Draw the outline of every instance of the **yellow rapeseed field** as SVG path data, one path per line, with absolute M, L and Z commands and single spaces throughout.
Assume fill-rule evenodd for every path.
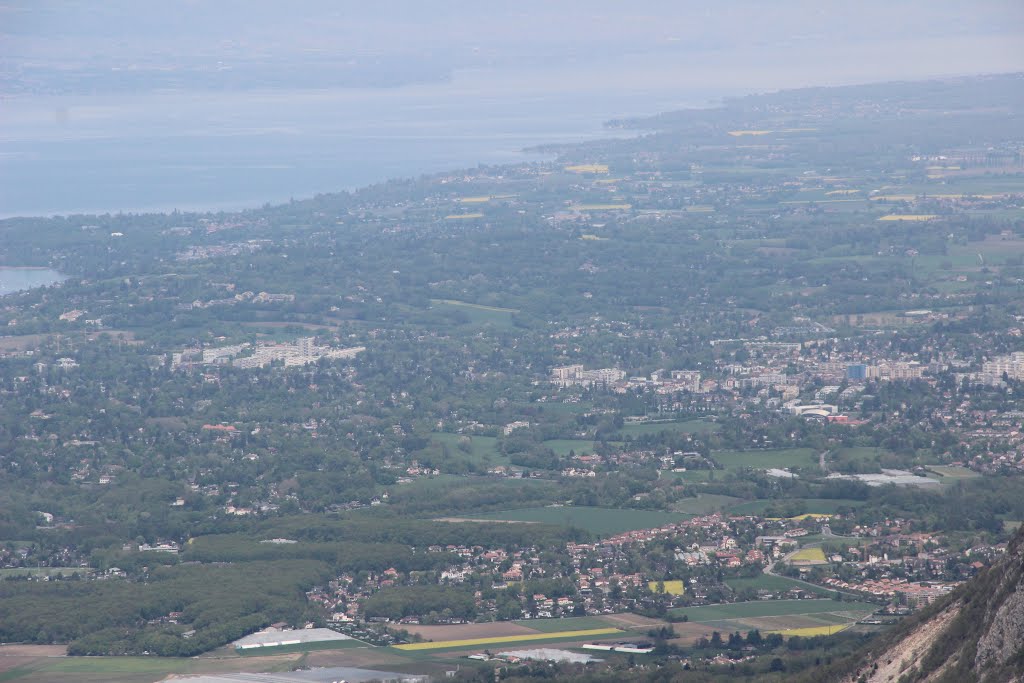
M 881 217 L 877 220 L 882 221 L 928 221 L 937 218 L 937 216 L 932 214 L 890 214 Z
M 664 587 L 664 592 L 673 595 L 682 595 L 684 592 L 684 588 L 683 581 L 678 580 L 663 581 Z M 653 581 L 648 584 L 649 589 L 653 592 L 658 592 L 658 583 Z
M 609 173 L 609 168 L 607 164 L 591 163 L 593 164 L 584 164 L 570 165 L 565 167 L 566 171 L 577 173 Z
M 765 633 L 776 633 L 788 637 L 796 636 L 805 637 L 809 637 L 835 634 L 849 627 L 851 623 L 834 625 L 814 627 L 809 627 L 777 631 L 769 631 Z
M 524 642 L 565 638 L 582 638 L 615 634 L 623 632 L 615 628 L 595 629 L 503 636 L 484 638 L 402 644 L 393 647 L 403 650 L 427 650 Z

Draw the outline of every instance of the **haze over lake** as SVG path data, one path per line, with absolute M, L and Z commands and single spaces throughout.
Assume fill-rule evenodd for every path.
M 4 267 L 0 266 L 0 296 L 37 287 L 51 285 L 63 280 L 64 276 L 54 270 L 47 268 L 32 268 Z
M 0 143 L 0 216 L 182 209 L 237 209 L 362 186 L 394 178 L 486 164 L 499 164 L 541 158 L 521 151 L 526 147 L 611 135 L 602 125 L 609 118 L 653 113 L 682 106 L 701 105 L 721 96 L 723 91 L 692 91 L 685 99 L 674 93 L 568 92 L 531 93 L 485 73 L 471 73 L 451 81 L 386 89 L 273 90 L 218 93 L 157 92 L 138 95 L 21 97 L 8 101 Z

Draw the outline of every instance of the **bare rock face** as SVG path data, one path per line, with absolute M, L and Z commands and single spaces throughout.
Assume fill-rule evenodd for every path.
M 874 644 L 869 644 L 859 656 L 859 660 L 840 676 L 830 680 L 849 683 L 1024 683 L 1024 529 L 1010 541 L 1004 558 L 959 588 L 944 601 Z
M 994 666 L 1005 666 L 1024 646 L 1024 592 L 1017 590 L 1000 604 L 988 628 L 979 639 L 975 659 L 976 670 L 984 671 Z

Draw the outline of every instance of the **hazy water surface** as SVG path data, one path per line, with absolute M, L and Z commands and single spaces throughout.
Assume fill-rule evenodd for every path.
M 689 93 L 689 98 L 589 88 L 584 91 L 555 87 L 538 90 L 534 83 L 499 80 L 479 72 L 448 82 L 388 89 L 355 89 L 213 93 L 159 92 L 135 96 L 19 98 L 0 103 L 0 216 L 149 210 L 241 208 L 367 185 L 388 179 L 486 164 L 499 164 L 531 159 L 520 150 L 538 144 L 575 141 L 609 135 L 602 123 L 613 117 L 649 114 L 684 105 L 706 103 L 715 93 Z
M 52 285 L 65 279 L 59 272 L 46 268 L 30 268 L 0 267 L 0 296 L 36 287 Z

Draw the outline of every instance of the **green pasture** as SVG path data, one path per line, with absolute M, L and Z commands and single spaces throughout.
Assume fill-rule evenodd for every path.
M 762 499 L 742 502 L 728 508 L 728 513 L 738 515 L 763 515 L 768 507 L 774 505 L 782 506 L 791 505 L 799 505 L 802 510 L 801 514 L 834 514 L 843 508 L 850 507 L 856 508 L 865 505 L 864 501 L 849 499 L 821 499 L 798 498 L 784 500 Z
M 712 457 L 718 464 L 727 469 L 736 469 L 744 467 L 761 469 L 776 468 L 818 468 L 818 455 L 812 448 L 790 448 L 788 449 L 771 449 L 744 451 L 722 451 L 712 452 Z
M 782 576 L 763 574 L 756 577 L 748 578 L 736 578 L 726 579 L 725 583 L 734 590 L 739 591 L 749 588 L 777 592 L 789 591 L 794 588 L 823 595 L 832 595 L 832 591 L 819 587 L 812 587 Z
M 841 602 L 829 599 L 811 599 L 809 600 L 763 600 L 726 604 L 680 608 L 669 610 L 672 614 L 680 616 L 686 615 L 690 621 L 704 623 L 708 621 L 781 616 L 806 615 L 841 612 L 859 612 L 870 613 L 877 609 L 876 605 L 864 602 Z
M 563 506 L 561 507 L 537 507 L 473 515 L 471 519 L 542 523 L 581 528 L 596 534 L 604 536 L 640 529 L 653 528 L 691 518 L 692 514 L 628 509 L 617 509 L 583 506 Z
M 626 424 L 618 431 L 622 438 L 644 436 L 642 435 L 658 434 L 664 431 L 686 433 L 707 433 L 717 431 L 721 428 L 718 424 L 700 419 L 696 420 L 653 422 Z

